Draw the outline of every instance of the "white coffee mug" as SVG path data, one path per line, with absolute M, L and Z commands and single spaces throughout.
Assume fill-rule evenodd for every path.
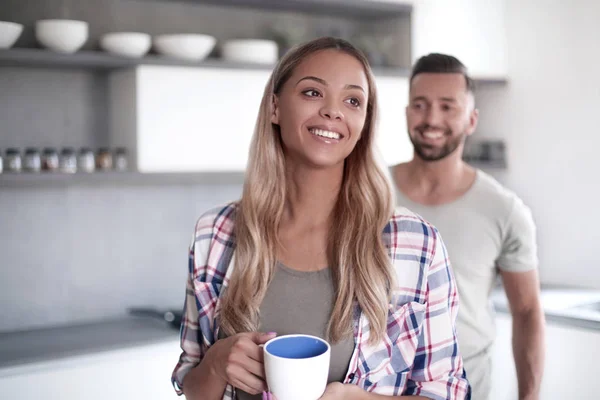
M 315 336 L 298 334 L 280 336 L 269 340 L 263 347 L 266 377 L 269 390 L 278 400 L 318 400 L 324 392 L 327 385 L 331 350 L 328 342 Z

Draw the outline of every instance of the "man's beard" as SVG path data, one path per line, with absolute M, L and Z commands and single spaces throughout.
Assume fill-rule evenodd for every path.
M 418 138 L 415 139 L 409 132 L 409 137 L 413 145 L 415 153 L 423 160 L 431 162 L 440 160 L 448 156 L 457 150 L 457 149 L 464 140 L 466 136 L 464 133 L 455 137 L 452 134 L 452 130 L 448 129 L 444 131 L 443 136 L 449 138 L 443 146 L 439 147 L 419 142 Z M 428 125 L 422 125 L 415 128 L 419 136 L 424 132 L 431 129 L 432 127 Z

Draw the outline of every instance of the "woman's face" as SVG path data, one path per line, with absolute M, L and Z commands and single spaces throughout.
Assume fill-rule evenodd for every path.
M 313 54 L 299 64 L 274 100 L 274 109 L 271 121 L 279 126 L 287 162 L 299 163 L 314 168 L 324 168 L 342 165 L 345 158 L 351 153 L 360 137 L 367 117 L 367 105 L 369 93 L 368 82 L 362 63 L 352 56 L 336 50 L 324 50 Z

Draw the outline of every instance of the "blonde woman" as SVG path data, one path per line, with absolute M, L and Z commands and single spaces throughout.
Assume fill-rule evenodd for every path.
M 348 42 L 332 38 L 321 38 L 297 47 L 286 54 L 275 68 L 265 89 L 252 142 L 242 198 L 237 202 L 208 212 L 199 219 L 191 248 L 184 321 L 181 332 L 182 353 L 172 377 L 177 392 L 189 399 L 259 399 L 266 396 L 261 344 L 278 334 L 307 333 L 327 339 L 332 345 L 329 385 L 321 400 L 382 399 L 392 396 L 443 399 L 462 399 L 468 396 L 469 386 L 464 376 L 456 338 L 457 291 L 444 246 L 436 229 L 406 209 L 392 210 L 391 189 L 375 161 L 373 151 L 377 108 L 375 83 L 366 58 Z

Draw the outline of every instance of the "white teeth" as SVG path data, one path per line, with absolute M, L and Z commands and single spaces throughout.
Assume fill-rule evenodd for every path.
M 438 139 L 442 137 L 443 135 L 443 133 L 439 132 L 425 132 L 423 135 L 427 138 L 434 139 Z
M 333 139 L 340 139 L 341 135 L 339 133 L 320 129 L 317 128 L 313 128 L 309 131 L 313 134 L 314 134 L 318 136 L 325 137 Z

